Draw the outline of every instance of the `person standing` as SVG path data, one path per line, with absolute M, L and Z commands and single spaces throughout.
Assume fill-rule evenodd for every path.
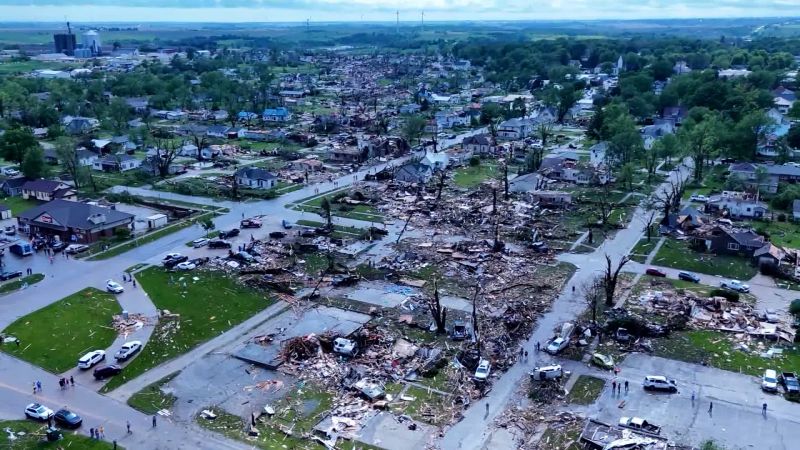
M 131 424 L 129 420 L 127 421 L 126 422 L 127 434 L 131 434 L 132 433 L 131 428 Z
M 612 396 L 616 391 L 617 384 L 616 380 L 612 380 Z
M 528 359 L 528 354 L 529 354 L 527 350 L 525 350 L 524 355 L 525 360 L 527 363 Z
M 709 404 L 708 413 L 711 414 L 713 409 L 713 402 L 710 402 Z
M 37 380 L 36 383 L 36 390 L 39 392 L 43 391 L 42 390 L 42 386 L 41 382 Z
M 762 415 L 766 417 L 767 411 L 767 404 L 765 401 L 762 406 Z
M 625 392 L 628 393 L 629 391 L 629 382 L 627 380 L 624 382 Z
M 95 437 L 95 430 L 94 428 L 90 428 L 90 431 L 91 439 L 94 439 Z
M 154 429 L 157 425 L 157 420 L 156 415 L 153 415 L 152 420 L 152 426 Z
M 70 376 L 70 383 L 72 386 L 73 388 L 75 384 L 73 376 Z
M 101 424 L 98 428 L 98 438 L 100 439 L 104 439 L 105 437 L 104 432 L 104 428 Z

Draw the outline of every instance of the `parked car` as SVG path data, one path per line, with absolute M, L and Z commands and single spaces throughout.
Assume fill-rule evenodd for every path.
M 793 372 L 783 372 L 780 376 L 780 381 L 784 388 L 787 394 L 800 394 L 800 382 L 798 382 L 797 375 Z
M 262 224 L 259 220 L 253 219 L 245 219 L 240 222 L 241 229 L 242 228 L 259 228 L 263 225 Z
M 550 365 L 552 366 L 535 367 L 529 374 L 531 381 L 539 381 L 553 379 L 558 379 L 562 377 L 564 373 L 560 365 Z
M 56 423 L 66 428 L 74 429 L 80 427 L 82 423 L 82 418 L 78 415 L 70 410 L 64 409 L 59 409 L 54 415 L 54 419 Z
M 481 381 L 485 381 L 488 377 L 491 371 L 491 365 L 489 361 L 485 359 L 481 359 L 476 369 L 474 376 L 475 379 Z
M 696 194 L 690 197 L 690 201 L 692 202 L 707 203 L 709 200 L 708 196 Z
M 168 253 L 162 260 L 162 262 L 164 262 L 175 259 L 181 258 L 183 255 L 180 253 Z
M 78 368 L 83 369 L 88 369 L 92 367 L 101 361 L 105 360 L 106 355 L 104 350 L 95 350 L 87 353 L 78 360 Z
M 0 281 L 4 281 L 23 276 L 21 271 L 6 271 L 1 273 L 0 274 Z
M 652 268 L 647 268 L 645 273 L 648 275 L 659 277 L 666 277 L 667 275 L 665 272 L 659 269 L 650 267 Z
M 680 280 L 698 283 L 700 282 L 700 277 L 695 274 L 691 272 L 683 271 L 682 271 L 678 273 L 678 279 Z
M 60 252 L 68 247 L 66 243 L 63 241 L 56 241 L 50 243 L 50 249 L 54 252 Z
M 721 287 L 739 292 L 746 293 L 750 291 L 750 286 L 738 280 L 732 279 L 730 280 L 723 280 L 720 284 Z
M 66 247 L 65 252 L 68 254 L 79 254 L 84 252 L 88 250 L 89 246 L 82 244 L 70 244 L 70 245 Z
M 240 230 L 237 228 L 233 228 L 233 229 L 226 231 L 221 231 L 217 236 L 221 239 L 227 239 L 238 236 L 240 234 Z
M 606 369 L 614 369 L 614 359 L 610 356 L 599 353 L 594 353 L 592 356 L 591 362 L 599 367 Z
M 121 373 L 122 369 L 119 365 L 106 365 L 108 366 L 103 366 L 95 369 L 93 373 L 94 378 L 98 380 L 107 378 Z
M 141 341 L 136 340 L 127 342 L 118 350 L 114 357 L 118 361 L 123 361 L 127 360 L 141 350 L 142 346 Z
M 201 239 L 196 239 L 192 241 L 192 246 L 195 248 L 199 248 L 204 246 L 208 244 L 209 243 L 209 239 L 205 238 L 199 238 Z
M 766 369 L 762 377 L 761 387 L 763 391 L 773 393 L 777 393 L 778 389 L 778 385 L 777 372 L 772 369 Z
M 4 234 L 7 236 L 12 236 L 16 235 L 16 227 L 12 225 L 13 226 L 6 226 L 4 229 Z
M 118 294 L 123 292 L 124 290 L 123 286 L 118 283 L 114 281 L 109 279 L 106 284 L 106 289 L 108 292 Z
M 545 349 L 549 353 L 553 355 L 557 354 L 568 346 L 568 340 L 563 338 L 559 337 L 549 342 Z
M 208 248 L 213 249 L 229 249 L 232 247 L 230 243 L 221 239 L 215 239 L 208 242 Z
M 273 239 L 281 239 L 285 237 L 286 237 L 286 233 L 281 231 L 271 231 L 268 236 Z
M 25 413 L 26 417 L 36 420 L 47 420 L 53 416 L 54 412 L 50 409 L 38 403 L 30 403 L 25 409 Z
M 196 268 L 196 264 L 193 263 L 188 261 L 184 261 L 177 264 L 175 267 L 180 270 L 192 270 Z
M 636 417 L 621 417 L 618 423 L 618 426 L 635 430 L 641 432 L 648 433 L 654 435 L 659 435 L 661 431 L 661 427 L 648 422 L 642 418 Z
M 181 256 L 170 259 L 165 260 L 163 264 L 164 264 L 164 267 L 169 268 L 173 268 L 179 264 L 188 261 L 188 256 L 182 255 Z
M 643 388 L 646 390 L 657 390 L 669 392 L 673 393 L 677 392 L 677 385 L 675 381 L 676 380 L 668 379 L 664 376 L 645 376 L 643 383 Z

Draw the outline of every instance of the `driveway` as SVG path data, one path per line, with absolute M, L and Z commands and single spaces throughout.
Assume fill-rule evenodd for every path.
M 718 369 L 641 354 L 630 354 L 621 365 L 620 380 L 630 381 L 630 392 L 612 396 L 609 386 L 599 399 L 587 412 L 588 417 L 595 417 L 601 421 L 614 424 L 623 416 L 638 416 L 663 427 L 662 435 L 666 436 L 678 443 L 697 446 L 706 440 L 712 439 L 726 448 L 744 448 L 782 450 L 795 449 L 800 438 L 800 404 L 788 402 L 779 396 L 762 393 L 758 378 Z M 641 382 L 646 375 L 663 375 L 676 379 L 680 391 L 675 394 L 650 393 L 642 389 Z M 765 401 L 769 405 L 766 417 L 761 414 L 761 406 Z M 714 404 L 712 413 L 708 414 L 709 402 Z M 617 407 L 624 399 L 624 408 Z M 697 398 L 692 402 L 692 391 Z

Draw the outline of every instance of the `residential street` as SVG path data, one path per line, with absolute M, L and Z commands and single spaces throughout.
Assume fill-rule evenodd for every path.
M 601 274 L 606 264 L 605 255 L 609 255 L 614 265 L 634 247 L 643 234 L 642 208 L 637 208 L 627 228 L 618 231 L 613 239 L 607 240 L 593 252 L 589 254 L 575 254 L 565 253 L 559 256 L 559 260 L 577 265 L 578 270 L 565 286 L 561 294 L 554 302 L 551 311 L 540 319 L 532 335 L 523 346 L 527 349 L 534 349 L 536 341 L 543 343 L 552 337 L 554 328 L 562 322 L 572 320 L 586 308 L 585 302 L 573 290 L 573 286 L 579 293 L 579 288 L 586 282 Z M 504 411 L 517 389 L 521 381 L 531 367 L 540 364 L 535 352 L 531 352 L 534 359 L 527 364 L 519 361 L 498 379 L 494 381 L 492 391 L 481 401 L 473 402 L 464 413 L 464 419 L 448 430 L 441 442 L 442 448 L 446 450 L 463 449 L 481 449 L 489 436 L 489 428 L 487 424 Z M 685 167 L 679 172 L 671 172 L 670 177 L 682 176 L 685 180 L 691 172 Z M 667 188 L 668 181 L 659 188 Z M 487 416 L 486 411 L 487 402 L 489 407 Z

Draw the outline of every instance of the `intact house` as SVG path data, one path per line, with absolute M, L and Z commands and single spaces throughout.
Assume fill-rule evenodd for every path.
M 499 124 L 497 128 L 497 136 L 501 138 L 510 139 L 521 139 L 531 135 L 534 131 L 535 123 L 533 120 L 524 118 L 512 118 Z
M 449 158 L 447 154 L 443 152 L 436 153 L 427 152 L 424 157 L 420 161 L 420 163 L 429 167 L 434 171 L 443 170 L 447 168 L 449 164 Z
M 291 119 L 291 114 L 287 108 L 283 107 L 276 108 L 268 108 L 263 111 L 262 118 L 264 122 L 285 122 Z
M 719 225 L 696 232 L 692 239 L 692 243 L 695 248 L 701 248 L 706 251 L 722 255 L 731 255 L 752 257 L 756 251 L 765 245 L 765 238 L 751 230 L 745 229 L 729 228 Z
M 400 182 L 409 183 L 424 184 L 428 182 L 434 173 L 431 167 L 417 162 L 409 162 L 397 168 L 394 172 L 394 180 Z
M 69 185 L 60 181 L 42 179 L 36 180 L 27 181 L 23 184 L 21 195 L 23 199 L 34 199 L 42 201 L 49 201 L 55 199 L 61 199 L 76 200 L 77 196 L 76 191 Z
M 729 166 L 730 177 L 737 177 L 744 182 L 745 186 L 753 190 L 757 189 L 764 193 L 773 194 L 777 193 L 780 183 L 790 183 L 794 184 L 800 182 L 800 167 L 788 164 L 780 165 L 773 165 L 749 163 L 734 163 Z M 760 186 L 758 180 L 758 172 L 761 167 L 766 175 L 761 181 Z
M 140 160 L 132 156 L 123 154 L 124 155 L 109 155 L 97 160 L 93 164 L 93 169 L 96 170 L 106 172 L 124 172 L 138 168 L 142 165 Z
M 28 180 L 25 176 L 19 176 L 21 177 L 9 178 L 4 180 L 0 186 L 5 195 L 11 197 L 20 196 L 22 193 L 22 187 Z
M 256 189 L 269 189 L 274 188 L 277 184 L 278 180 L 277 176 L 261 168 L 248 168 L 239 169 L 235 174 L 235 178 L 238 185 Z
M 762 218 L 768 213 L 768 208 L 766 204 L 752 199 L 718 196 L 712 196 L 705 205 L 705 213 L 715 213 L 723 216 L 735 218 L 746 218 L 751 219 L 756 218 Z
M 94 130 L 98 129 L 100 125 L 99 120 L 92 118 L 67 116 L 62 120 L 62 124 L 66 132 L 71 135 L 79 135 L 86 134 Z
M 496 147 L 494 146 L 490 137 L 484 134 L 469 136 L 463 139 L 462 146 L 464 150 L 474 155 L 491 155 L 495 153 Z
M 22 212 L 17 219 L 20 227 L 29 226 L 31 235 L 42 235 L 46 237 L 58 236 L 64 242 L 91 243 L 105 237 L 113 237 L 117 229 L 130 229 L 134 220 L 134 215 L 113 209 L 85 203 L 60 199 L 56 199 Z

